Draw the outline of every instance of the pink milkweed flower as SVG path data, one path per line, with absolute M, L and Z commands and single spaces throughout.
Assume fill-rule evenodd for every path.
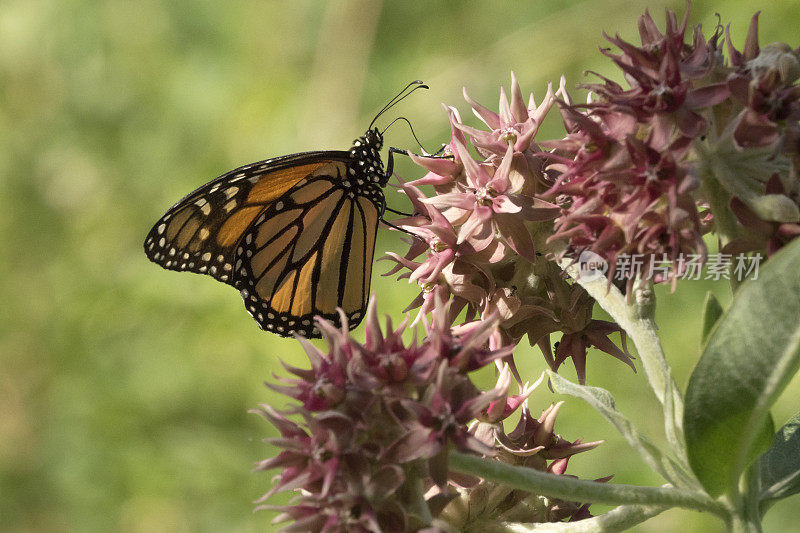
M 337 493 L 323 496 L 305 494 L 293 498 L 287 506 L 262 505 L 258 508 L 283 511 L 273 519 L 273 523 L 293 521 L 291 525 L 281 528 L 281 533 L 316 531 L 335 533 L 403 533 L 409 530 L 409 518 L 406 512 L 393 493 L 403 484 L 403 473 L 401 468 L 393 465 L 383 467 L 373 473 L 367 469 L 359 475 L 350 477 L 347 481 L 347 489 Z
M 438 194 L 449 192 L 454 188 L 456 182 L 462 180 L 464 171 L 460 154 L 453 148 L 457 142 L 465 146 L 467 142 L 465 135 L 457 126 L 461 121 L 458 111 L 454 108 L 443 104 L 449 118 L 451 131 L 451 141 L 444 147 L 441 155 L 437 157 L 419 156 L 411 152 L 407 152 L 412 161 L 418 165 L 428 170 L 428 174 L 409 183 L 414 186 L 432 185 Z
M 595 448 L 605 441 L 599 441 L 583 443 L 579 440 L 572 442 L 567 441 L 554 432 L 556 418 L 564 402 L 559 402 L 549 407 L 537 418 L 532 415 L 527 400 L 522 405 L 522 414 L 516 426 L 507 436 L 502 445 L 504 452 L 518 457 L 522 463 L 529 464 L 533 460 L 532 466 L 538 463 L 539 469 L 547 468 L 553 471 L 543 460 L 549 459 L 560 460 Z
M 548 84 L 547 93 L 538 107 L 531 92 L 527 107 L 517 80 L 512 70 L 511 75 L 511 99 L 510 103 L 502 86 L 500 90 L 499 113 L 494 112 L 471 99 L 463 87 L 463 96 L 471 106 L 475 115 L 484 122 L 490 131 L 484 131 L 454 122 L 455 127 L 470 135 L 472 143 L 483 156 L 488 158 L 494 155 L 501 159 L 505 154 L 507 147 L 511 146 L 515 152 L 524 152 L 530 148 L 534 138 L 540 127 L 544 118 L 556 101 L 556 97 L 551 84 Z M 562 76 L 562 89 L 565 82 Z
M 486 292 L 483 287 L 475 283 L 473 279 L 476 275 L 476 269 L 466 262 L 453 262 L 444 267 L 436 280 L 424 284 L 421 291 L 402 312 L 407 312 L 413 309 L 418 309 L 418 313 L 412 324 L 427 323 L 425 316 L 437 309 L 441 302 L 451 302 L 448 311 L 451 323 L 466 308 L 466 318 L 470 319 L 475 316 L 486 296 Z M 420 264 L 412 261 L 402 261 L 403 265 L 412 270 Z M 388 254 L 388 258 L 400 261 L 402 260 L 393 254 Z M 411 276 L 407 273 L 400 276 Z M 457 272 L 455 266 L 459 267 Z
M 501 421 L 507 418 L 516 411 L 535 389 L 542 380 L 542 377 L 532 386 L 529 385 L 522 388 L 520 394 L 514 395 L 508 395 L 512 379 L 512 375 L 507 363 L 503 367 L 497 379 L 496 389 L 503 391 L 503 396 L 490 404 L 478 418 L 481 422 L 496 423 Z
M 483 251 L 493 242 L 496 233 L 516 253 L 530 261 L 535 261 L 535 250 L 529 231 L 525 226 L 522 220 L 535 221 L 550 220 L 557 212 L 557 206 L 539 200 L 529 205 L 517 194 L 521 189 L 521 182 L 517 186 L 511 176 L 514 154 L 513 147 L 508 146 L 499 167 L 476 162 L 469 154 L 465 145 L 455 142 L 456 151 L 461 155 L 466 177 L 466 186 L 455 191 L 430 198 L 422 201 L 439 209 L 454 208 L 464 213 L 457 221 L 460 225 L 457 241 L 458 245 L 468 240 L 476 251 Z
M 275 389 L 316 410 L 298 406 L 283 413 L 264 405 L 258 412 L 279 430 L 280 437 L 266 440 L 280 449 L 278 454 L 255 465 L 258 471 L 280 469 L 275 485 L 259 502 L 258 508 L 281 511 L 276 522 L 291 522 L 284 531 L 310 530 L 367 532 L 382 531 L 400 532 L 436 524 L 421 522 L 421 516 L 408 512 L 407 495 L 422 488 L 426 491 L 418 505 L 428 506 L 428 515 L 452 525 L 462 522 L 456 508 L 444 509 L 455 496 L 455 486 L 464 498 L 480 497 L 486 482 L 448 470 L 450 450 L 474 453 L 564 476 L 569 456 L 594 447 L 596 443 L 569 442 L 552 433 L 557 409 L 548 409 L 538 421 L 528 415 L 526 402 L 537 384 L 521 387 L 519 394 L 510 394 L 511 368 L 505 363 L 494 387 L 484 392 L 472 383 L 470 373 L 510 356 L 512 347 L 495 350 L 488 346 L 500 320 L 494 316 L 453 326 L 451 304 L 440 300 L 432 311 L 423 340 L 404 341 L 405 321 L 395 328 L 387 317 L 385 328 L 380 325 L 374 297 L 370 300 L 365 318 L 366 336 L 364 343 L 351 339 L 345 317 L 340 328 L 318 317 L 317 324 L 327 344 L 327 352 L 303 341 L 312 366 L 308 370 L 286 367 L 295 377 Z M 536 495 L 518 490 L 502 511 L 513 509 L 528 521 L 588 517 L 588 508 L 577 502 L 553 501 L 544 505 Z M 506 436 L 501 422 L 520 408 L 525 409 L 517 430 Z M 265 505 L 263 500 L 279 492 L 296 493 L 286 505 Z
M 758 44 L 758 12 L 752 17 L 743 52 L 738 51 L 731 43 L 730 28 L 726 28 L 726 43 L 728 48 L 731 66 L 736 69 L 726 80 L 733 100 L 744 107 L 734 119 L 733 139 L 737 148 L 756 148 L 775 144 L 789 131 L 797 132 L 800 118 L 800 87 L 794 83 L 800 76 L 800 52 L 783 43 L 773 43 L 762 48 Z
M 432 172 L 454 173 L 439 179 L 426 175 L 426 183 L 442 187 L 434 197 L 426 198 L 413 182 L 402 186 L 414 206 L 415 216 L 393 221 L 396 225 L 415 236 L 405 256 L 393 253 L 386 256 L 397 264 L 388 275 L 407 270 L 398 276 L 418 283 L 423 290 L 407 309 L 420 308 L 416 321 L 425 321 L 425 315 L 434 309 L 442 297 L 452 299 L 451 320 L 463 309 L 467 309 L 466 319 L 471 320 L 479 310 L 479 316 L 487 317 L 496 312 L 501 320 L 500 326 L 489 339 L 489 347 L 496 349 L 514 346 L 526 332 L 534 344 L 565 327 L 552 312 L 552 304 L 540 295 L 519 297 L 515 284 L 526 283 L 528 268 L 546 262 L 534 249 L 534 236 L 542 246 L 552 227 L 549 222 L 563 210 L 535 195 L 539 184 L 547 179 L 543 166 L 562 155 L 549 153 L 529 158 L 537 147 L 531 144 L 524 155 L 514 151 L 514 147 L 506 142 L 500 157 L 493 153 L 483 162 L 476 161 L 469 153 L 464 134 L 476 135 L 475 131 L 462 127 L 457 112 L 448 107 L 453 135 L 449 146 L 457 157 L 459 167 L 434 168 L 438 161 L 419 158 L 419 162 Z M 521 118 L 519 91 L 517 84 L 511 104 L 501 95 L 501 113 L 494 115 L 478 106 L 475 114 L 487 116 L 487 121 Z M 609 122 L 619 131 L 636 123 L 623 117 L 623 113 L 609 113 Z M 550 91 L 547 101 L 541 105 L 539 119 L 551 106 L 556 96 Z M 600 131 L 595 122 L 576 112 L 577 122 L 584 120 Z M 558 92 L 568 100 L 563 78 Z M 516 257 L 525 258 L 524 263 L 514 262 Z M 552 355 L 547 362 L 553 366 Z
M 281 469 L 276 485 L 259 502 L 278 492 L 301 491 L 300 496 L 280 508 L 296 529 L 319 523 L 328 524 L 332 530 L 396 530 L 402 531 L 406 518 L 401 506 L 404 483 L 445 486 L 448 482 L 447 454 L 451 448 L 491 456 L 493 449 L 470 433 L 468 424 L 508 392 L 507 383 L 485 392 L 474 386 L 468 374 L 510 354 L 510 350 L 492 350 L 486 345 L 498 322 L 490 319 L 453 327 L 448 304 L 440 300 L 434 310 L 423 341 L 404 342 L 405 321 L 395 329 L 388 318 L 384 329 L 380 325 L 373 296 L 366 312 L 366 340 L 362 344 L 351 338 L 345 316 L 339 329 L 324 319 L 316 319 L 328 347 L 327 353 L 303 341 L 312 366 L 306 370 L 286 366 L 297 379 L 285 379 L 274 389 L 312 408 L 296 407 L 283 413 L 264 405 L 258 412 L 279 430 L 281 437 L 267 441 L 281 449 L 277 456 L 258 463 L 256 470 Z M 399 466 L 418 459 L 429 468 L 407 470 Z M 362 509 L 354 521 L 347 521 L 347 504 Z
M 459 257 L 467 256 L 476 252 L 469 243 L 458 243 L 458 236 L 450 221 L 436 207 L 425 201 L 423 193 L 416 187 L 410 184 L 404 184 L 403 190 L 412 202 L 415 209 L 420 214 L 404 219 L 394 220 L 394 224 L 417 237 L 413 243 L 408 253 L 402 258 L 390 251 L 387 256 L 399 263 L 396 268 L 386 274 L 390 275 L 398 271 L 402 265 L 412 270 L 409 278 L 409 282 L 417 282 L 422 285 L 435 282 L 441 274 L 443 269 Z M 422 264 L 415 264 L 412 260 L 424 252 L 428 256 Z M 423 244 L 428 245 L 424 248 L 420 248 Z
M 404 400 L 396 404 L 392 414 L 405 427 L 405 432 L 387 448 L 381 458 L 386 461 L 404 463 L 417 459 L 427 459 L 429 473 L 437 485 L 443 485 L 447 478 L 446 465 L 449 446 L 453 445 L 456 449 L 484 455 L 494 455 L 494 450 L 468 432 L 468 424 L 488 405 L 500 395 L 500 391 L 480 392 L 460 374 L 443 362 L 439 365 L 435 380 L 424 390 L 420 400 Z
M 431 323 L 427 326 L 428 338 L 426 346 L 435 356 L 437 360 L 447 360 L 450 367 L 458 369 L 460 372 L 467 373 L 483 367 L 492 362 L 510 355 L 513 350 L 509 347 L 494 349 L 489 346 L 489 339 L 498 326 L 499 320 L 495 317 L 489 317 L 453 326 L 449 315 L 446 311 L 449 304 L 443 300 L 438 303 L 440 310 L 433 314 Z
M 287 418 L 268 405 L 262 405 L 256 412 L 265 418 L 278 428 L 281 434 L 280 438 L 268 439 L 267 442 L 283 449 L 276 457 L 259 462 L 255 467 L 255 471 L 265 471 L 277 468 L 282 468 L 278 483 L 258 501 L 264 501 L 275 493 L 303 488 L 325 495 L 329 492 L 343 464 L 346 455 L 358 454 L 352 422 L 347 416 L 333 411 L 328 411 L 314 415 L 301 410 L 297 412 L 302 415 L 307 426 L 307 430 Z
M 311 363 L 311 369 L 300 369 L 287 364 L 281 360 L 283 368 L 300 379 L 276 378 L 280 384 L 266 384 L 269 388 L 300 401 L 304 409 L 311 411 L 323 411 L 333 407 L 343 400 L 346 393 L 345 384 L 347 377 L 347 357 L 340 351 L 334 351 L 329 358 L 305 338 L 299 338 Z
M 534 275 L 543 280 L 547 293 L 535 296 L 527 294 L 525 290 L 519 290 L 513 295 L 506 290 L 497 292 L 503 295 L 493 299 L 491 308 L 496 310 L 502 319 L 500 329 L 514 344 L 527 334 L 530 345 L 538 345 L 550 369 L 557 372 L 566 359 L 572 357 L 580 383 L 585 383 L 587 348 L 593 347 L 620 360 L 636 371 L 631 357 L 627 350 L 625 332 L 616 324 L 591 318 L 595 302 L 581 285 L 567 282 L 559 276 L 553 276 L 559 268 L 551 263 L 546 263 L 546 268 L 538 268 L 533 271 Z M 551 334 L 563 333 L 561 340 L 557 345 L 554 358 L 551 346 Z M 615 331 L 620 333 L 622 348 L 617 347 L 610 337 Z
M 573 521 L 591 517 L 587 504 L 556 499 L 543 499 L 534 493 L 517 490 L 489 482 L 476 480 L 460 491 L 459 497 L 444 509 L 441 516 L 450 524 L 462 528 L 472 520 L 481 520 L 490 524 L 505 519 L 531 523 L 569 520 Z M 579 440 L 571 442 L 554 433 L 554 425 L 561 403 L 550 407 L 537 419 L 531 416 L 527 400 L 522 403 L 522 413 L 516 428 L 506 436 L 498 431 L 498 460 L 558 475 L 564 476 L 570 456 L 596 448 L 603 441 L 584 443 Z M 496 505 L 486 505 L 487 492 L 493 499 L 503 503 Z M 604 482 L 609 480 L 610 476 L 595 481 Z
M 639 121 L 650 125 L 650 143 L 659 148 L 669 143 L 678 134 L 691 138 L 699 137 L 707 127 L 707 121 L 699 111 L 723 101 L 729 96 L 728 88 L 724 82 L 695 84 L 695 80 L 706 78 L 713 69 L 721 65 L 715 36 L 709 43 L 705 41 L 699 27 L 695 31 L 693 44 L 684 44 L 689 12 L 688 8 L 679 26 L 675 13 L 667 9 L 667 20 L 665 32 L 661 34 L 648 11 L 639 19 L 639 27 L 642 46 L 637 47 L 619 38 L 605 35 L 607 40 L 618 47 L 622 53 L 618 55 L 602 50 L 623 72 L 631 89 L 626 89 L 611 80 L 601 77 L 605 84 L 591 84 L 586 86 L 611 105 L 633 111 Z
M 555 357 L 553 362 L 554 372 L 568 358 L 572 358 L 580 384 L 585 384 L 586 378 L 586 360 L 588 347 L 594 347 L 612 356 L 628 365 L 636 373 L 636 369 L 625 345 L 625 334 L 621 327 L 614 323 L 598 320 L 591 320 L 582 330 L 564 334 L 556 347 Z M 611 333 L 619 332 L 622 338 L 623 349 L 618 348 L 608 337 Z
M 512 372 L 508 364 L 504 364 L 498 377 L 495 389 L 503 391 L 503 396 L 494 401 L 477 417 L 477 421 L 470 427 L 470 431 L 483 442 L 492 446 L 505 440 L 505 434 L 502 422 L 516 412 L 527 400 L 533 392 L 543 380 L 544 374 L 533 384 L 519 385 L 520 393 L 515 395 L 509 395 L 512 378 Z
M 569 198 L 555 224 L 555 232 L 548 240 L 567 239 L 576 254 L 588 250 L 601 256 L 609 263 L 608 278 L 612 279 L 616 271 L 618 255 L 642 255 L 644 270 L 633 273 L 646 278 L 650 276 L 651 258 L 665 258 L 672 266 L 673 281 L 681 254 L 695 254 L 705 257 L 706 249 L 702 236 L 707 230 L 701 222 L 692 192 L 699 186 L 690 164 L 683 159 L 688 145 L 681 137 L 662 151 L 637 137 L 636 132 L 639 127 L 631 116 L 598 105 L 585 115 L 573 107 L 561 106 L 566 121 L 580 126 L 580 131 L 569 135 L 565 140 L 548 143 L 563 159 L 555 166 L 562 172 L 547 194 L 551 196 L 565 195 Z
M 737 197 L 732 197 L 730 205 L 731 209 L 742 227 L 744 233 L 730 242 L 722 249 L 723 253 L 734 255 L 747 252 L 764 250 L 769 257 L 794 239 L 800 237 L 800 221 L 795 217 L 795 221 L 775 221 L 765 220 L 761 217 L 749 206 Z M 763 202 L 771 200 L 793 203 L 780 179 L 779 175 L 776 173 L 771 176 L 765 187 L 765 195 L 758 198 Z

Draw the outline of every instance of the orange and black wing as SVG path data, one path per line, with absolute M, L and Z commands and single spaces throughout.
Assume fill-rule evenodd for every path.
M 313 324 L 313 318 L 318 315 L 340 325 L 337 306 L 345 312 L 351 328 L 361 322 L 368 301 L 372 263 L 379 217 L 380 194 L 378 202 L 341 183 L 347 167 L 341 163 L 336 174 L 315 174 L 304 179 L 279 200 L 270 205 L 247 232 L 236 250 L 234 268 L 238 285 L 248 311 L 264 329 L 286 336 L 295 333 L 308 337 L 319 337 L 319 333 Z
M 194 191 L 171 208 L 155 225 L 145 240 L 145 252 L 151 260 L 168 269 L 206 274 L 240 289 L 247 308 L 262 328 L 286 336 L 296 333 L 306 336 L 319 336 L 312 323 L 314 315 L 321 315 L 339 323 L 336 307 L 343 308 L 354 326 L 360 322 L 366 305 L 382 193 L 377 189 L 369 199 L 346 182 L 348 152 L 309 152 L 256 163 L 235 169 Z
M 234 285 L 233 267 L 235 250 L 243 235 L 265 209 L 308 175 L 336 164 L 347 157 L 347 152 L 309 152 L 254 163 L 237 168 L 204 185 L 177 202 L 152 228 L 144 242 L 145 252 L 149 259 L 167 269 L 207 274 L 222 282 Z

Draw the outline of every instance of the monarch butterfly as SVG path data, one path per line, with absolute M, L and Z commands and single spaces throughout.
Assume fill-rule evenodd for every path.
M 355 140 L 349 151 L 316 151 L 293 154 L 257 162 L 234 169 L 198 188 L 171 207 L 152 228 L 144 242 L 146 257 L 166 269 L 206 274 L 239 290 L 247 310 L 262 329 L 286 336 L 320 337 L 313 318 L 318 315 L 341 326 L 337 306 L 344 311 L 351 328 L 357 326 L 364 316 L 369 293 L 371 272 L 377 228 L 387 207 L 382 190 L 392 173 L 394 149 L 390 148 L 387 168 L 385 172 L 379 152 L 383 144 L 383 133 L 372 126 L 383 113 L 418 88 L 428 87 L 415 80 L 387 103 L 371 122 L 364 135 Z

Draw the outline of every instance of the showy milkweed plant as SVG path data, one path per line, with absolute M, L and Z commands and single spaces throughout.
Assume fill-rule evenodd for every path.
M 606 36 L 612 47 L 601 52 L 620 69 L 623 83 L 604 78 L 582 86 L 591 96 L 585 104 L 573 101 L 563 78 L 538 101 L 525 99 L 514 74 L 495 111 L 463 95 L 482 126 L 469 126 L 455 107 L 445 106 L 452 136 L 439 157 L 409 155 L 424 171 L 399 185 L 413 204 L 415 214 L 392 222 L 410 235 L 408 250 L 388 253 L 392 274 L 413 284 L 419 292 L 406 309 L 414 314 L 398 327 L 379 321 L 376 300 L 370 301 L 363 344 L 350 337 L 345 319 L 341 330 L 321 319 L 325 350 L 302 339 L 311 368 L 285 367 L 290 375 L 269 385 L 295 401 L 285 411 L 264 404 L 258 411 L 279 431 L 277 455 L 258 464 L 257 470 L 278 470 L 273 487 L 258 504 L 278 511 L 286 531 L 366 532 L 441 531 L 599 531 L 626 529 L 675 506 L 714 514 L 732 531 L 760 531 L 761 518 L 774 502 L 800 491 L 800 412 L 776 432 L 768 410 L 800 365 L 800 182 L 800 52 L 785 43 L 759 44 L 755 14 L 742 50 L 732 46 L 729 27 L 717 26 L 709 36 L 669 11 L 662 30 L 646 12 L 638 21 L 641 45 Z M 560 403 L 536 414 L 529 409 L 528 398 L 545 386 L 591 404 L 665 482 L 658 488 L 615 484 L 610 476 L 589 481 L 566 473 L 569 458 L 602 444 L 555 432 Z M 674 381 L 654 324 L 653 284 L 702 278 L 730 280 L 734 298 L 727 311 L 710 295 L 704 309 L 702 355 L 683 392 Z M 616 409 L 611 391 L 587 385 L 586 357 L 592 347 L 643 373 L 661 405 L 669 450 L 657 448 Z M 539 348 L 547 368 L 541 377 L 520 376 L 514 350 L 523 340 Z M 558 140 L 536 138 L 546 114 L 559 112 L 566 132 Z M 473 382 L 473 373 L 485 367 L 496 368 L 496 385 L 484 391 Z M 558 373 L 568 358 L 575 364 L 575 383 Z M 293 494 L 285 506 L 266 502 L 280 491 Z M 597 304 L 613 318 L 613 323 L 592 318 Z M 618 506 L 594 517 L 590 503 Z M 638 361 L 628 352 L 627 341 L 635 345 Z

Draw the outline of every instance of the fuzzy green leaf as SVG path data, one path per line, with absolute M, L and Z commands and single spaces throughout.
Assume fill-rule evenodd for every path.
M 713 497 L 736 488 L 740 474 L 757 454 L 769 431 L 769 408 L 800 366 L 800 276 L 796 273 L 800 260 L 800 239 L 772 257 L 762 269 L 758 279 L 746 282 L 738 291 L 728 311 L 721 317 L 708 338 L 703 354 L 689 381 L 684 416 L 684 426 L 690 463 L 699 480 Z

